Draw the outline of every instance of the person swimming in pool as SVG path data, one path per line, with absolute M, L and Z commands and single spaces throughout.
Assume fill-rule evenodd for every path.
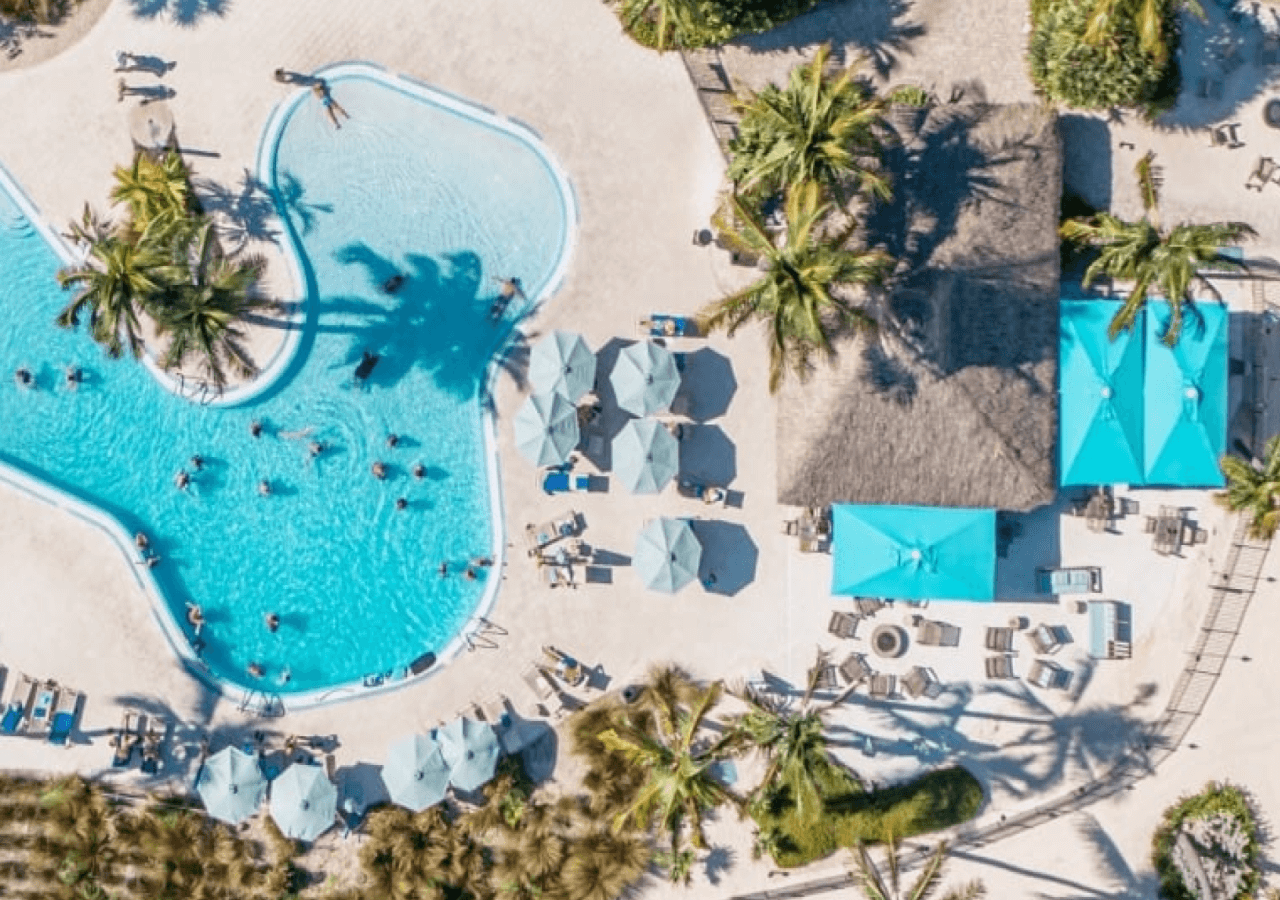
M 491 320 L 497 320 L 501 318 L 510 302 L 517 296 L 527 300 L 521 281 L 516 276 L 507 278 L 494 278 L 501 284 L 499 296 L 492 304 L 489 315 Z
M 72 364 L 68 364 L 65 369 L 65 378 L 66 386 L 71 390 L 76 390 L 79 385 L 83 380 L 83 375 L 82 371 L 79 367 Z
M 20 386 L 28 388 L 35 388 L 35 379 L 30 369 L 25 366 L 20 366 L 15 372 L 14 378 L 16 383 Z
M 399 274 L 395 274 L 384 282 L 382 286 L 383 293 L 392 294 L 396 293 L 406 280 L 405 276 Z
M 346 111 L 332 96 L 327 82 L 322 79 L 312 86 L 312 91 L 321 101 L 334 126 L 340 130 L 341 126 L 338 116 L 340 112 L 347 120 L 351 117 Z

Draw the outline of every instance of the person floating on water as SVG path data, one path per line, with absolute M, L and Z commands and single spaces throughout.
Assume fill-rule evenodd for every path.
M 399 436 L 394 433 L 387 434 L 386 443 L 389 448 L 395 448 L 398 444 L 400 440 Z
M 280 618 L 275 612 L 268 612 L 265 617 L 265 624 L 269 632 L 273 633 L 277 632 L 280 624 Z
M 420 463 L 418 463 L 413 466 L 412 472 L 413 476 L 418 479 L 421 479 L 425 477 L 426 471 L 424 465 Z
M 252 437 L 257 438 L 261 436 L 263 428 L 262 424 L 259 420 L 255 419 L 250 423 L 250 433 Z
M 324 443 L 319 441 L 313 441 L 309 443 L 308 447 L 310 455 L 313 458 L 320 456 L 326 448 Z
M 186 605 L 187 611 L 187 621 L 193 627 L 195 636 L 199 637 L 204 626 L 205 621 L 202 609 L 199 605 L 188 601 Z
M 192 456 L 190 462 L 192 466 L 196 471 L 200 471 L 203 467 L 204 463 L 203 457 L 198 454 Z
M 271 495 L 272 489 L 269 481 L 263 478 L 258 485 L 258 491 L 261 496 L 266 497 Z
M 20 386 L 28 388 L 34 388 L 36 383 L 33 375 L 30 369 L 25 366 L 20 366 L 15 372 L 14 378 L 16 383 Z
M 383 293 L 392 294 L 396 293 L 406 280 L 405 276 L 399 274 L 395 274 L 384 282 L 382 286 Z
M 374 477 L 380 480 L 385 480 L 387 473 L 386 465 L 380 461 L 375 461 L 372 465 L 371 470 Z
M 65 378 L 66 386 L 71 390 L 76 390 L 78 386 L 83 380 L 83 374 L 81 369 L 73 364 L 68 364 L 65 368 Z
M 341 125 L 338 117 L 338 113 L 349 120 L 350 116 L 341 105 L 334 100 L 327 82 L 322 79 L 312 85 L 312 91 L 321 101 L 334 126 L 340 129 Z
M 190 484 L 190 476 L 185 470 L 181 470 L 175 475 L 174 480 L 175 486 L 180 490 L 186 490 Z
M 395 508 L 399 511 L 405 510 L 408 506 L 408 502 L 406 498 L 400 497 L 395 502 Z
M 521 281 L 516 277 L 494 279 L 501 284 L 499 296 L 492 304 L 489 314 L 490 319 L 495 321 L 501 318 L 510 302 L 518 295 L 522 300 L 527 300 Z

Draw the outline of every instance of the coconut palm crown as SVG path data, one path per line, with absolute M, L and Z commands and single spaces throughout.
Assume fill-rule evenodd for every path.
M 1097 0 L 1089 14 L 1084 40 L 1090 44 L 1103 45 L 1110 43 L 1119 23 L 1124 20 L 1130 20 L 1134 31 L 1138 36 L 1141 50 L 1159 64 L 1167 62 L 1169 47 L 1164 27 L 1166 19 L 1173 9 L 1186 8 L 1200 18 L 1204 18 L 1203 9 L 1196 0 Z
M 722 239 L 735 248 L 760 257 L 766 270 L 761 278 L 739 291 L 711 303 L 700 312 L 701 327 L 709 331 L 724 328 L 730 336 L 749 321 L 762 321 L 768 326 L 770 363 L 769 391 L 776 391 L 788 370 L 804 381 L 811 372 L 814 353 L 832 356 L 832 338 L 839 328 L 871 329 L 876 325 L 872 316 L 838 295 L 840 289 L 881 285 L 893 266 L 893 259 L 881 251 L 845 249 L 854 226 L 827 242 L 817 235 L 818 225 L 834 206 L 821 200 L 819 185 L 810 181 L 790 191 L 785 204 L 786 232 L 782 244 L 775 244 L 758 214 L 744 206 L 736 196 L 731 197 L 732 222 L 722 232 Z
M 733 156 L 727 175 L 742 189 L 780 190 L 814 180 L 833 192 L 843 206 L 842 184 L 851 178 L 860 188 L 881 199 L 889 199 L 891 192 L 887 177 L 877 167 L 882 144 L 877 133 L 885 127 L 886 99 L 875 97 L 870 87 L 856 78 L 856 64 L 831 77 L 825 73 L 831 45 L 821 47 L 810 64 L 793 68 L 784 89 L 772 84 L 736 103 L 742 114 L 738 135 L 730 145 Z
M 93 244 L 84 263 L 58 272 L 58 279 L 61 286 L 78 288 L 76 295 L 57 317 L 59 326 L 70 328 L 76 325 L 82 312 L 89 310 L 92 337 L 114 358 L 122 356 L 126 343 L 134 358 L 141 356 L 143 344 L 140 332 L 139 312 L 153 302 L 160 289 L 159 271 L 168 261 L 159 249 L 145 243 L 137 244 L 115 235 L 110 235 Z
M 1231 511 L 1244 513 L 1250 517 L 1249 534 L 1256 539 L 1269 540 L 1280 526 L 1280 435 L 1272 437 L 1265 445 L 1263 458 L 1259 466 L 1238 457 L 1228 455 L 1221 458 L 1220 465 L 1227 482 L 1227 490 L 1214 496 L 1217 502 Z
M 660 52 L 666 52 L 673 38 L 677 46 L 694 45 L 698 43 L 696 36 L 705 22 L 705 15 L 700 0 L 621 0 L 620 15 L 624 28 L 631 32 L 642 20 L 648 19 L 655 22 L 656 34 L 655 48 Z
M 900 876 L 900 863 L 895 842 L 891 836 L 886 843 L 886 872 L 882 872 L 872 859 L 864 844 L 858 840 L 852 852 L 853 858 L 852 875 L 867 900 L 927 900 L 939 886 L 948 850 L 947 844 L 942 842 L 923 866 L 914 881 L 908 886 L 902 884 Z M 985 887 L 981 881 L 973 881 L 948 891 L 939 900 L 973 900 L 985 896 Z
M 1239 244 L 1256 233 L 1248 224 L 1235 222 L 1201 225 L 1182 223 L 1169 230 L 1162 229 L 1158 213 L 1158 192 L 1151 165 L 1153 156 L 1148 152 L 1135 168 L 1145 213 L 1141 221 L 1128 223 L 1108 213 L 1064 221 L 1060 230 L 1063 238 L 1077 245 L 1099 251 L 1085 272 L 1083 284 L 1086 288 L 1102 275 L 1130 282 L 1134 285 L 1110 324 L 1109 333 L 1113 341 L 1121 332 L 1132 331 L 1140 311 L 1148 304 L 1148 290 L 1157 290 L 1170 303 L 1171 319 L 1161 339 L 1168 347 L 1176 344 L 1182 328 L 1186 305 L 1195 303 L 1190 288 L 1203 280 L 1198 272 L 1210 266 L 1221 269 L 1238 269 L 1244 266 L 1220 253 L 1222 246 Z

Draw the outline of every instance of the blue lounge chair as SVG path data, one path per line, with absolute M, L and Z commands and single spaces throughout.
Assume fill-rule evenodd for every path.
M 73 729 L 82 695 L 74 690 L 65 688 L 60 691 L 54 712 L 48 740 L 53 744 L 65 745 L 68 740 Z
M 693 336 L 696 330 L 694 322 L 686 317 L 662 314 L 651 314 L 649 318 L 641 321 L 642 330 L 647 331 L 649 337 L 684 337 Z
M 36 686 L 35 681 L 28 676 L 20 673 L 4 712 L 3 718 L 0 722 L 0 733 L 14 734 L 21 728 L 27 714 Z
M 550 494 L 569 492 L 587 492 L 590 488 L 590 475 L 574 475 L 569 472 L 558 470 L 550 470 L 545 473 L 541 485 L 544 492 Z
M 15 732 L 25 713 L 25 706 L 20 703 L 10 703 L 6 708 L 2 720 L 0 720 L 0 732 L 11 734 Z

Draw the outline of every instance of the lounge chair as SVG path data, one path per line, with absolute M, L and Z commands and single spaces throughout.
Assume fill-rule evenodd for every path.
M 797 536 L 799 533 L 799 526 L 797 520 L 784 520 L 782 523 L 782 534 L 789 536 Z
M 19 673 L 18 679 L 14 687 L 0 724 L 0 732 L 8 734 L 16 733 L 22 726 L 29 712 L 36 686 L 34 680 L 25 674 Z
M 54 711 L 49 737 L 51 743 L 62 745 L 66 744 L 74 727 L 82 696 L 80 692 L 65 688 L 60 691 Z
M 831 664 L 825 664 L 820 669 L 817 667 L 809 670 L 808 675 L 814 685 L 814 690 L 832 690 L 838 686 L 837 674 L 838 670 L 836 666 Z
M 1139 501 L 1128 498 L 1119 498 L 1117 502 L 1119 511 L 1122 516 L 1138 515 L 1140 511 L 1140 506 Z
M 839 667 L 839 672 L 847 685 L 855 685 L 870 678 L 873 673 L 862 654 L 852 652 Z
M 988 650 L 1006 653 L 1011 652 L 1013 648 L 1013 641 L 1014 629 L 1006 627 L 987 627 L 985 645 Z
M 1043 593 L 1062 594 L 1101 592 L 1101 571 L 1099 567 L 1043 568 L 1036 569 L 1038 590 Z
M 917 626 L 917 643 L 926 646 L 940 646 L 951 647 L 958 646 L 961 632 L 959 627 L 944 622 L 932 620 L 922 620 Z
M 577 588 L 574 578 L 572 566 L 568 565 L 552 563 L 545 563 L 540 567 L 544 586 L 553 589 L 564 586 Z
M 131 760 L 133 752 L 139 740 L 139 736 L 135 730 L 138 723 L 138 714 L 133 711 L 125 711 L 120 730 L 110 738 L 115 750 L 112 762 L 113 767 L 119 768 L 127 766 Z M 207 745 L 204 750 L 207 754 Z M 204 763 L 201 759 L 201 768 Z
M 639 329 L 642 335 L 650 337 L 690 337 L 696 335 L 696 325 L 694 321 L 686 317 L 662 314 L 650 314 L 652 316 L 639 320 Z
M 570 492 L 586 492 L 590 490 L 591 480 L 589 475 L 575 475 L 569 472 L 553 469 L 545 472 L 541 479 L 540 487 L 548 495 Z
M 871 697 L 881 699 L 890 697 L 894 695 L 896 688 L 896 678 L 893 674 L 879 673 L 875 673 L 870 677 L 868 693 Z
M 874 616 L 880 609 L 884 608 L 886 604 L 881 600 L 868 598 L 857 598 L 854 602 L 856 608 L 860 616 L 867 617 Z
M 1045 655 L 1057 652 L 1063 645 L 1055 629 L 1043 624 L 1026 633 L 1037 654 Z
M 1013 657 L 1008 655 L 988 656 L 985 661 L 986 678 L 996 680 L 1002 680 L 1013 679 L 1017 677 L 1013 668 Z
M 145 774 L 156 774 L 160 767 L 162 742 L 168 728 L 153 715 L 149 717 L 145 734 L 143 740 L 142 759 L 140 767 Z
M 832 634 L 843 639 L 850 639 L 855 637 L 859 618 L 845 611 L 836 610 L 832 612 L 828 630 Z
M 1260 192 L 1272 179 L 1279 168 L 1274 160 L 1265 156 L 1259 158 L 1254 169 L 1250 174 L 1245 184 L 1246 189 L 1252 189 Z
M 702 500 L 704 504 L 724 506 L 727 501 L 727 491 L 722 487 L 706 485 L 689 479 L 682 479 L 677 482 L 677 490 L 680 495 L 688 498 Z
M 534 556 L 544 547 L 563 538 L 576 535 L 579 530 L 579 517 L 576 511 L 571 510 L 559 517 L 538 525 L 526 525 L 526 539 L 529 555 Z
M 933 697 L 939 692 L 940 686 L 938 679 L 931 669 L 915 665 L 902 680 L 902 686 L 907 695 L 913 699 L 923 695 Z
M 1065 688 L 1070 679 L 1069 673 L 1054 662 L 1036 659 L 1033 663 L 1027 681 L 1031 684 L 1042 689 Z
M 36 685 L 27 722 L 27 733 L 36 736 L 44 736 L 49 732 L 54 709 L 59 691 L 58 685 L 52 681 L 47 681 Z
M 543 675 L 543 670 L 536 663 L 529 666 L 521 676 L 539 701 L 544 701 L 552 697 L 555 692 L 555 685 Z

